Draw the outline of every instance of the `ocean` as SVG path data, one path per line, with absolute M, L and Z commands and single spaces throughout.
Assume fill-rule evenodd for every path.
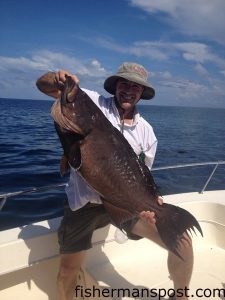
M 0 99 L 0 194 L 19 191 L 34 187 L 39 187 L 67 182 L 68 177 L 60 178 L 59 163 L 62 152 L 61 146 L 55 131 L 50 114 L 50 109 L 53 102 L 49 100 L 34 100 Z M 214 161 L 225 161 L 225 109 L 156 106 L 155 105 L 138 105 L 138 110 L 142 115 L 153 127 L 158 140 L 158 149 L 153 167 Z M 43 220 L 61 216 L 63 211 L 63 202 L 65 197 L 64 188 L 62 188 L 8 198 L 5 205 L 0 213 L 0 230 L 3 230 Z M 153 175 L 162 195 L 201 190 L 213 168 L 212 166 L 162 171 L 153 171 Z M 221 165 L 217 170 L 207 189 L 224 189 L 225 179 L 225 166 Z

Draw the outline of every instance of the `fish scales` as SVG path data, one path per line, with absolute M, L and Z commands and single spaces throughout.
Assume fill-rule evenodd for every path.
M 61 99 L 56 101 L 52 108 L 52 116 L 55 122 L 55 126 L 61 142 L 64 152 L 64 158 L 66 157 L 70 165 L 76 169 L 79 175 L 83 177 L 88 184 L 101 195 L 104 204 L 113 222 L 117 227 L 122 228 L 123 223 L 144 211 L 154 211 L 156 216 L 156 226 L 161 238 L 169 250 L 179 256 L 178 245 L 184 233 L 196 227 L 202 235 L 201 228 L 195 217 L 185 210 L 179 207 L 164 203 L 160 206 L 157 201 L 158 195 L 157 188 L 151 173 L 145 164 L 139 160 L 131 146 L 118 129 L 115 128 L 85 92 L 80 89 L 68 75 L 65 86 Z

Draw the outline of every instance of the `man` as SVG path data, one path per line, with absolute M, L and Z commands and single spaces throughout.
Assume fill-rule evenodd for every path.
M 91 238 L 94 230 L 110 223 L 109 217 L 103 206 L 98 194 L 89 187 L 73 168 L 71 168 L 69 184 L 66 190 L 68 201 L 65 206 L 64 217 L 58 232 L 61 257 L 61 261 L 58 276 L 58 294 L 60 300 L 71 300 L 76 282 L 76 276 L 81 266 L 85 256 L 85 251 L 91 247 Z M 106 91 L 113 95 L 113 97 L 106 98 L 95 92 L 83 89 L 101 110 L 114 126 L 120 130 L 131 145 L 137 155 L 141 156 L 147 166 L 151 169 L 155 155 L 157 144 L 157 140 L 151 125 L 142 118 L 137 111 L 136 104 L 141 99 L 147 100 L 154 97 L 155 92 L 148 82 L 148 74 L 144 67 L 138 64 L 132 63 L 123 63 L 116 74 L 107 78 L 104 83 L 104 87 Z M 193 255 L 191 242 L 188 238 L 180 244 L 179 251 L 184 260 L 182 260 L 169 251 L 168 260 L 168 268 L 174 283 L 174 289 L 185 289 L 189 284 L 191 276 L 193 264 Z M 153 212 L 142 212 L 139 217 L 133 222 L 129 223 L 126 229 L 128 237 L 132 239 L 137 239 L 145 237 L 166 248 L 161 239 L 156 228 L 154 214 Z M 41 77 L 37 82 L 37 86 L 40 90 L 48 95 L 56 98 L 60 97 L 63 86 L 67 75 L 71 76 L 75 82 L 79 83 L 78 78 L 74 75 L 62 70 L 57 73 L 48 72 Z M 162 198 L 159 197 L 159 203 L 162 203 Z M 188 299 L 184 296 L 178 299 Z

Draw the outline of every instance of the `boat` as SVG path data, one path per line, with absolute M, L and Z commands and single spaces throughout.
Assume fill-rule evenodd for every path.
M 167 252 L 150 241 L 146 239 L 135 241 L 128 240 L 125 235 L 113 226 L 113 224 L 95 231 L 92 241 L 93 247 L 87 252 L 87 258 L 78 275 L 77 289 L 74 286 L 74 299 L 168 299 L 173 293 L 173 286 L 167 270 Z M 59 261 L 57 238 L 56 232 L 61 218 L 56 218 L 0 232 L 0 300 L 10 300 L 14 299 L 21 300 L 27 299 L 32 300 L 56 300 L 56 280 Z M 164 196 L 164 202 L 175 204 L 191 212 L 198 220 L 202 228 L 204 235 L 203 239 L 200 235 L 193 236 L 193 244 L 195 256 L 193 274 L 188 292 L 191 299 L 225 299 L 225 189 L 208 191 L 207 187 L 219 165 L 225 165 L 225 161 L 214 162 L 187 164 L 152 169 L 156 172 L 167 169 L 194 167 L 212 165 L 213 169 L 203 187 L 199 191 L 168 195 Z M 29 189 L 15 193 L 0 195 L 3 203 L 7 198 L 23 193 L 28 193 Z M 34 193 L 36 188 L 29 191 Z

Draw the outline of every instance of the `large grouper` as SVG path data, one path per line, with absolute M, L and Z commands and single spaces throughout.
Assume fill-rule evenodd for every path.
M 100 195 L 106 210 L 108 212 L 113 224 L 122 229 L 123 223 L 138 216 L 143 211 L 151 211 L 155 213 L 156 225 L 157 229 L 162 240 L 168 249 L 180 257 L 179 250 L 179 242 L 192 230 L 196 227 L 202 235 L 202 231 L 200 226 L 194 216 L 187 211 L 179 207 L 165 203 L 161 205 L 158 202 L 158 191 L 149 168 L 139 159 L 128 142 L 120 131 L 113 126 L 98 107 L 82 89 L 68 76 L 64 85 L 62 92 L 61 99 L 57 99 L 53 104 L 51 113 L 55 123 L 55 127 L 61 142 L 64 152 L 63 158 L 61 161 L 61 173 L 65 173 L 67 160 L 69 166 L 75 168 L 80 176 Z

